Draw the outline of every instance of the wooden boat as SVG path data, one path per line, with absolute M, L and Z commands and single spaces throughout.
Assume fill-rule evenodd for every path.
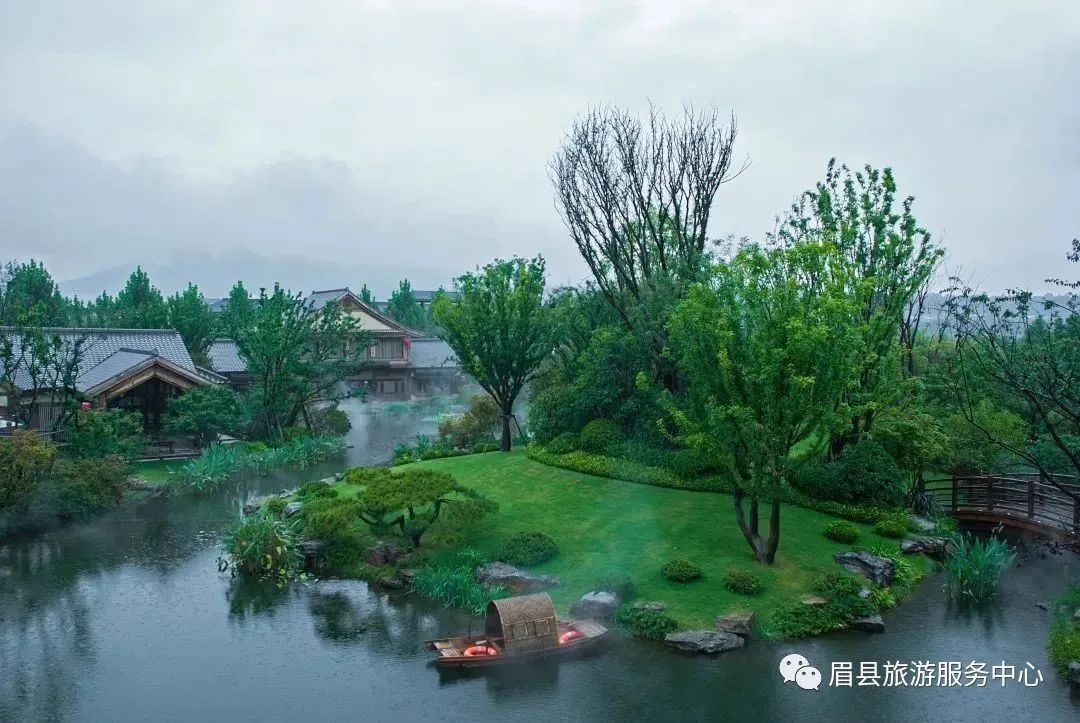
M 444 668 L 483 668 L 559 656 L 568 656 L 594 647 L 608 632 L 602 625 L 590 620 L 557 620 L 550 596 L 546 592 L 491 601 L 487 607 L 483 634 L 426 641 L 425 647 L 438 653 L 434 665 Z

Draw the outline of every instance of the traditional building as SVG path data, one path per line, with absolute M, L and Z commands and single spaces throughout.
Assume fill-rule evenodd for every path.
M 169 399 L 195 386 L 214 383 L 225 383 L 225 379 L 211 371 L 198 368 L 193 362 L 178 332 L 172 330 L 48 328 L 43 333 L 59 342 L 53 363 L 75 371 L 74 389 L 78 396 L 99 408 L 120 408 L 141 414 L 145 431 L 151 435 L 160 431 L 162 415 Z M 0 394 L 0 416 L 12 419 L 20 409 L 32 404 L 29 414 L 30 427 L 40 431 L 52 431 L 60 414 L 59 389 L 54 386 L 61 375 L 54 369 L 43 369 L 23 358 L 20 336 L 11 327 L 0 327 L 0 334 L 12 343 L 14 370 Z

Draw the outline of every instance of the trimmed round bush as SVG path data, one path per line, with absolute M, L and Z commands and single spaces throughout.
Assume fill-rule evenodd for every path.
M 606 576 L 599 581 L 599 582 L 593 589 L 597 591 L 609 592 L 615 595 L 620 602 L 625 602 L 633 599 L 636 594 L 636 588 L 634 583 L 628 576 L 615 574 Z
M 624 435 L 615 422 L 607 419 L 596 419 L 587 423 L 580 433 L 580 445 L 585 450 L 597 454 L 607 454 L 624 441 Z
M 819 499 L 850 503 L 874 504 L 889 507 L 895 507 L 902 503 L 904 494 L 903 475 L 896 462 L 878 442 L 871 440 L 864 440 L 844 448 L 839 459 L 824 465 L 808 462 L 794 470 L 791 481 L 796 488 L 807 495 Z
M 664 577 L 675 582 L 688 582 L 702 577 L 702 570 L 697 566 L 686 560 L 672 560 L 664 565 L 661 571 Z
M 626 628 L 635 637 L 651 640 L 663 640 L 665 636 L 678 630 L 680 623 L 662 611 L 630 605 L 622 605 L 616 612 L 614 619 L 618 623 Z
M 874 528 L 876 533 L 884 537 L 898 539 L 903 537 L 907 532 L 907 524 L 905 520 L 894 518 L 885 518 L 877 523 Z
M 545 446 L 548 452 L 555 454 L 566 454 L 577 450 L 580 446 L 580 442 L 577 435 L 571 432 L 564 432 L 548 442 Z
M 557 555 L 558 551 L 557 545 L 552 538 L 542 532 L 525 532 L 514 534 L 504 539 L 495 551 L 493 557 L 497 560 L 516 565 L 535 565 L 548 561 Z
M 738 594 L 752 596 L 761 592 L 762 586 L 758 578 L 749 571 L 741 569 L 731 569 L 725 574 L 723 582 L 727 589 Z
M 859 537 L 859 529 L 853 524 L 849 522 L 837 520 L 827 524 L 824 531 L 825 536 L 830 539 L 837 542 L 849 544 L 856 542 Z
M 263 509 L 265 513 L 274 516 L 279 516 L 282 514 L 287 503 L 286 500 L 279 497 L 270 497 L 263 505 Z

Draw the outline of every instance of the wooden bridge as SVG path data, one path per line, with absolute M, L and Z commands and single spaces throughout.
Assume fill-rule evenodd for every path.
M 1080 487 L 1074 478 L 1056 476 L 1052 479 L 1036 474 L 1019 474 L 1007 476 L 956 476 L 926 483 L 927 491 L 934 499 L 940 509 L 948 512 L 958 520 L 976 523 L 997 524 L 1031 530 L 1057 539 L 1073 541 L 1080 539 Z

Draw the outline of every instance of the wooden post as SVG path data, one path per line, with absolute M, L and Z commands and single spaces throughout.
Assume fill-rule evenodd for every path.
M 1028 479 L 1027 484 L 1027 514 L 1028 518 L 1034 518 L 1035 500 L 1035 484 L 1033 479 Z
M 993 496 L 994 492 L 994 478 L 990 476 L 987 480 L 987 510 L 992 512 L 994 504 Z
M 951 512 L 955 515 L 957 511 L 957 505 L 958 491 L 957 493 L 958 480 L 956 476 L 952 476 L 951 503 Z

